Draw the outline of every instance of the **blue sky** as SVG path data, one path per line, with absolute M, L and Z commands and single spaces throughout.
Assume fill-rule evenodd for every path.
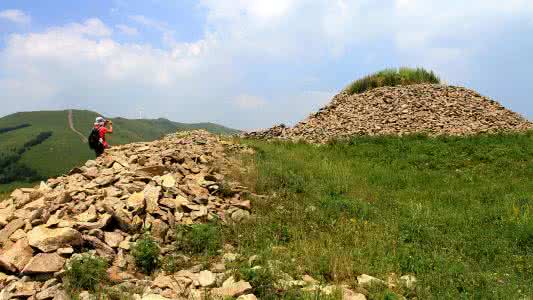
M 533 120 L 533 80 L 530 74 L 533 61 L 533 0 L 515 0 L 504 3 L 494 0 L 449 1 L 423 0 L 223 0 L 66 1 L 2 0 L 0 8 L 0 116 L 18 111 L 73 108 L 91 109 L 112 116 L 139 117 L 163 117 L 182 122 L 211 121 L 242 129 L 267 127 L 279 122 L 294 123 L 328 102 L 332 96 L 353 80 L 386 67 L 421 66 L 435 70 L 448 83 L 472 88 Z

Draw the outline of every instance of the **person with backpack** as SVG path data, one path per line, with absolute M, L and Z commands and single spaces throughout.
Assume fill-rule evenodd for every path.
M 96 157 L 98 157 L 102 155 L 106 149 L 110 147 L 106 140 L 106 133 L 113 133 L 112 121 L 106 120 L 102 117 L 98 117 L 90 134 L 88 139 L 89 147 L 95 151 Z M 109 125 L 109 128 L 106 128 L 106 125 Z

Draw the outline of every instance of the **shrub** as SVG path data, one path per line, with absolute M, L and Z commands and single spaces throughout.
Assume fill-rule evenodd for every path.
M 276 240 L 280 243 L 287 243 L 291 240 L 291 236 L 288 225 L 274 223 L 272 226 L 273 234 Z
M 217 185 L 219 185 L 219 187 L 218 191 L 221 197 L 225 198 L 229 198 L 234 196 L 236 193 L 232 188 L 230 184 L 226 182 L 221 182 Z
M 158 245 L 156 241 L 148 234 L 144 234 L 141 238 L 137 240 L 132 249 L 131 253 L 135 260 L 136 266 L 149 275 L 153 271 L 159 266 L 160 260 L 159 256 L 160 254 L 160 250 Z
M 7 127 L 0 128 L 0 134 L 5 133 L 12 131 L 13 131 L 24 128 L 31 126 L 31 125 L 26 123 L 24 124 L 19 125 L 15 126 Z
M 106 288 L 104 291 L 101 299 L 104 300 L 133 300 L 135 299 L 133 295 L 134 291 L 129 290 L 122 286 L 118 286 L 114 287 Z M 139 292 L 142 293 L 142 289 L 141 291 L 137 291 L 134 292 Z
M 106 281 L 107 277 L 106 271 L 108 266 L 107 262 L 102 258 L 88 254 L 84 254 L 80 256 L 72 258 L 67 265 L 65 273 L 66 285 L 70 291 L 75 291 L 86 290 L 94 292 Z
M 191 266 L 190 262 L 184 257 L 179 255 L 171 254 L 172 255 L 167 255 L 162 259 L 161 263 L 161 267 L 165 272 L 170 273 L 174 273 L 180 270 L 185 269 Z
M 49 131 L 45 132 L 42 132 L 36 137 L 25 143 L 23 148 L 25 149 L 23 152 L 34 146 L 41 144 L 53 135 L 53 132 Z
M 192 254 L 201 254 L 212 255 L 216 254 L 216 251 L 220 249 L 222 244 L 222 234 L 220 226 L 215 222 L 206 224 L 180 225 L 177 228 L 177 233 L 176 238 L 178 251 L 179 250 L 185 251 Z
M 253 293 L 257 295 L 260 299 L 277 299 L 276 294 L 276 289 L 274 286 L 276 279 L 272 271 L 268 268 L 263 267 L 255 268 L 243 267 L 239 269 L 239 277 L 244 280 L 250 283 L 250 284 L 254 289 Z
M 365 92 L 378 87 L 389 86 L 408 85 L 426 83 L 436 84 L 440 83 L 440 78 L 432 71 L 428 71 L 422 68 L 415 68 L 417 69 L 403 67 L 398 69 L 386 69 L 377 73 L 367 76 L 352 83 L 345 90 L 350 94 L 357 94 Z
M 342 289 L 336 289 L 333 293 L 329 294 L 324 293 L 319 289 L 313 292 L 309 291 L 310 292 L 305 292 L 300 289 L 295 288 L 284 292 L 279 298 L 286 300 L 339 300 L 343 299 Z

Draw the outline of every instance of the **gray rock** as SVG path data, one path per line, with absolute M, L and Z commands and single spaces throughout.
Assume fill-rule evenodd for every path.
M 223 283 L 222 287 L 218 288 L 212 289 L 211 293 L 216 296 L 224 298 L 227 297 L 238 297 L 251 291 L 252 289 L 251 285 L 247 282 L 241 281 L 236 282 L 233 276 L 232 276 Z
M 0 255 L 0 268 L 10 272 L 14 272 L 21 271 L 24 267 L 30 260 L 32 258 L 33 252 L 26 239 L 21 239 L 18 241 L 6 251 Z
M 257 297 L 255 295 L 251 294 L 246 294 L 248 295 L 243 295 L 238 297 L 237 300 L 257 300 Z
M 104 235 L 104 239 L 106 244 L 113 248 L 117 248 L 124 239 L 124 237 L 118 232 L 105 232 Z
M 157 211 L 159 207 L 158 202 L 161 190 L 161 187 L 156 187 L 148 185 L 147 185 L 144 190 L 144 198 L 146 202 L 146 211 L 149 213 L 153 213 Z
M 94 205 L 91 205 L 85 212 L 80 214 L 76 216 L 76 219 L 80 222 L 91 222 L 96 221 L 98 217 L 96 211 L 96 209 Z
M 386 285 L 386 283 L 384 281 L 374 277 L 370 276 L 366 274 L 361 274 L 363 275 L 357 276 L 357 280 L 360 287 L 367 288 L 373 285 Z
M 78 246 L 82 244 L 82 240 L 80 232 L 71 228 L 64 228 L 50 229 L 43 226 L 39 226 L 32 229 L 27 235 L 29 244 L 33 247 L 37 248 L 44 252 L 51 252 L 63 247 L 70 246 Z
M 170 299 L 157 294 L 147 294 L 140 299 L 143 300 L 172 300 Z
M 236 222 L 242 222 L 248 220 L 250 216 L 250 213 L 247 211 L 242 209 L 239 209 L 235 210 L 231 215 L 231 219 Z
M 212 272 L 205 270 L 206 271 L 202 271 L 199 273 L 198 280 L 199 282 L 202 287 L 210 287 L 214 285 L 216 281 L 216 278 Z
M 105 258 L 106 260 L 111 261 L 115 255 L 115 253 L 113 249 L 99 239 L 98 238 L 87 235 L 83 235 L 82 238 L 85 244 L 92 248 L 96 250 L 96 253 L 100 256 Z
M 66 260 L 62 257 L 55 253 L 39 253 L 29 261 L 22 271 L 22 274 L 27 275 L 43 274 L 50 273 L 54 273 L 60 271 L 63 267 Z
M 129 211 L 135 214 L 141 213 L 144 210 L 145 206 L 145 197 L 143 192 L 133 193 L 128 199 L 127 202 L 127 207 Z
M 8 241 L 10 236 L 17 230 L 21 228 L 25 225 L 25 223 L 23 219 L 15 219 L 10 222 L 1 230 L 0 231 L 0 244 L 3 244 Z
M 8 224 L 8 222 L 12 220 L 14 216 L 15 208 L 15 206 L 14 205 L 10 205 L 6 207 L 1 209 L 0 210 L 0 226 L 4 226 Z
M 175 177 L 171 174 L 167 174 L 161 177 L 161 186 L 168 189 L 168 188 L 172 188 L 175 187 L 176 183 L 176 181 Z
M 43 300 L 54 299 L 55 296 L 60 293 L 61 284 L 58 284 L 47 288 L 46 288 L 35 295 L 36 300 Z
M 416 286 L 417 280 L 415 276 L 409 275 L 405 275 L 400 277 L 400 281 L 406 288 L 410 289 L 414 289 Z

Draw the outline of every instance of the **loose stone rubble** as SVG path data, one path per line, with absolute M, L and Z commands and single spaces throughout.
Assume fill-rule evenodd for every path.
M 350 95 L 344 91 L 334 97 L 330 103 L 298 124 L 291 128 L 282 124 L 263 131 L 258 131 L 245 134 L 246 137 L 267 139 L 276 138 L 295 140 L 303 140 L 315 143 L 324 143 L 332 139 L 345 138 L 358 135 L 401 135 L 423 133 L 433 136 L 440 135 L 471 135 L 481 133 L 514 132 L 521 132 L 533 129 L 533 124 L 517 114 L 505 108 L 495 101 L 480 95 L 474 91 L 460 87 L 424 84 L 407 86 L 377 88 L 361 94 Z
M 215 300 L 230 297 L 244 300 L 257 298 L 253 293 L 254 287 L 248 282 L 236 279 L 227 264 L 243 259 L 252 265 L 259 257 L 242 258 L 231 245 L 225 245 L 223 250 L 210 265 L 201 264 L 169 274 L 159 270 L 151 276 L 139 273 L 130 254 L 131 246 L 146 229 L 158 242 L 164 256 L 173 241 L 173 228 L 178 224 L 203 223 L 216 218 L 225 223 L 245 222 L 253 218 L 250 201 L 245 198 L 246 188 L 236 183 L 228 182 L 221 170 L 233 163 L 225 153 L 232 151 L 248 153 L 252 150 L 203 131 L 168 135 L 160 141 L 112 147 L 106 156 L 86 162 L 84 166 L 71 170 L 68 175 L 50 179 L 36 187 L 15 190 L 8 199 L 0 202 L 0 300 L 17 299 L 46 300 L 70 299 L 63 285 L 64 270 L 70 259 L 87 252 L 104 258 L 110 263 L 107 272 L 110 284 L 137 292 L 133 294 L 134 299 L 204 299 L 208 296 Z M 365 294 L 347 287 L 322 284 L 306 274 L 296 281 L 287 274 L 283 274 L 283 279 L 275 284 L 281 288 L 299 288 L 307 292 L 320 292 L 323 296 L 341 289 L 344 299 L 366 299 Z M 413 276 L 403 276 L 401 281 L 412 289 L 417 281 Z M 88 291 L 82 291 L 78 299 L 94 299 Z M 361 286 L 366 286 L 366 278 L 363 274 Z M 224 184 L 225 193 L 219 192 Z
M 88 249 L 109 261 L 111 278 L 121 282 L 129 278 L 135 284 L 143 277 L 136 271 L 129 254 L 130 245 L 147 228 L 163 248 L 171 242 L 174 225 L 200 223 L 217 218 L 224 222 L 243 222 L 250 218 L 250 202 L 243 198 L 244 187 L 230 183 L 232 197 L 223 197 L 218 191 L 225 178 L 216 168 L 231 163 L 225 155 L 226 150 L 242 151 L 244 147 L 203 131 L 196 131 L 191 133 L 180 133 L 167 136 L 161 140 L 149 143 L 137 143 L 111 148 L 105 157 L 89 161 L 82 167 L 73 169 L 68 175 L 51 179 L 34 188 L 16 189 L 10 198 L 0 202 L 0 272 L 0 299 L 28 298 L 35 299 L 56 299 L 61 286 L 54 285 L 48 286 L 43 278 L 56 280 L 57 285 L 61 282 L 61 271 L 70 257 Z M 198 288 L 217 288 L 216 281 L 222 273 L 212 273 L 206 269 L 191 274 L 171 277 L 172 287 L 179 287 L 172 296 L 179 297 L 188 297 Z M 146 284 L 147 293 L 144 298 L 150 298 L 152 285 Z

